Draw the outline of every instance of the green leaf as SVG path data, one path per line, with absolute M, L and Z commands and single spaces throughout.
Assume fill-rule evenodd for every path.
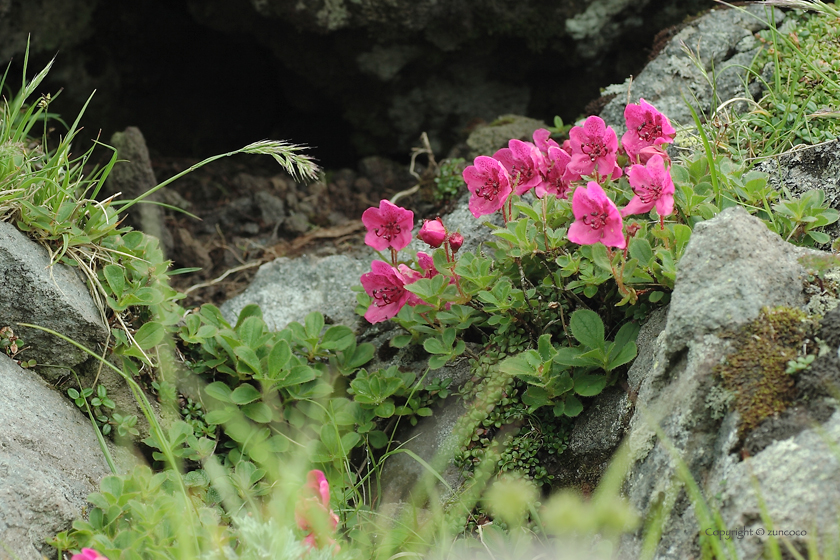
M 276 379 L 280 377 L 281 370 L 285 369 L 291 360 L 292 354 L 291 349 L 287 341 L 280 339 L 274 346 L 268 356 L 266 364 L 268 372 L 269 379 Z
M 249 316 L 236 326 L 235 331 L 243 343 L 251 349 L 255 350 L 261 347 L 264 342 L 263 338 L 263 334 L 265 330 L 265 324 L 261 317 Z
M 439 369 L 445 365 L 448 360 L 448 356 L 431 356 L 428 363 L 430 369 L 434 370 Z
M 807 231 L 807 235 L 811 238 L 817 243 L 822 244 L 828 244 L 831 240 L 830 236 L 824 233 L 820 232 L 812 231 Z
M 551 400 L 547 391 L 543 388 L 532 385 L 528 387 L 522 395 L 522 402 L 529 406 L 529 411 L 531 412 L 545 405 L 551 404 Z
M 204 390 L 209 396 L 222 402 L 230 402 L 231 389 L 228 385 L 220 381 L 216 381 L 207 385 Z
M 637 354 L 637 347 L 635 342 L 629 342 L 622 346 L 614 358 L 610 359 L 607 370 L 610 371 L 633 360 Z
M 253 402 L 242 407 L 243 414 L 250 419 L 256 422 L 265 424 L 271 422 L 272 418 L 272 412 L 269 406 L 262 402 Z
M 247 383 L 243 383 L 233 390 L 230 396 L 230 401 L 236 404 L 241 405 L 253 402 L 261 397 L 261 393 L 253 386 Z
M 406 346 L 410 343 L 412 339 L 411 335 L 406 334 L 404 335 L 397 335 L 393 337 L 390 341 L 390 346 L 396 348 L 402 348 Z
M 110 264 L 103 268 L 103 273 L 109 286 L 117 298 L 121 298 L 125 289 L 125 272 L 123 268 L 117 265 Z
M 596 312 L 586 309 L 581 309 L 574 312 L 571 316 L 569 322 L 569 326 L 574 337 L 582 344 L 591 348 L 603 348 L 605 340 L 604 327 L 602 320 Z
M 689 226 L 682 224 L 675 224 L 673 227 L 674 235 L 676 243 L 676 252 L 677 256 L 681 256 L 690 238 L 692 230 Z
M 612 271 L 612 268 L 606 247 L 601 243 L 597 243 L 593 245 L 590 245 L 592 258 L 593 262 L 599 267 L 607 271 Z
M 345 366 L 351 369 L 357 369 L 371 360 L 375 353 L 375 347 L 370 343 L 362 343 L 355 348 L 351 356 L 346 357 Z
M 340 325 L 336 325 L 327 329 L 320 343 L 321 348 L 329 350 L 336 350 L 341 351 L 351 346 L 355 341 L 355 336 L 352 330 L 348 327 Z
M 452 348 L 445 347 L 443 343 L 437 338 L 427 338 L 423 344 L 424 348 L 428 353 L 433 354 L 448 354 Z
M 138 329 L 134 336 L 135 341 L 140 348 L 144 350 L 147 350 L 161 343 L 165 335 L 165 328 L 160 323 L 154 322 L 147 322 Z
M 233 419 L 236 415 L 236 411 L 232 406 L 228 406 L 221 409 L 213 410 L 205 413 L 205 420 L 208 424 L 215 425 L 223 424 Z
M 583 410 L 583 406 L 581 402 L 573 395 L 567 395 L 565 400 L 565 404 L 563 414 L 569 417 L 575 417 L 579 415 Z
M 585 364 L 584 360 L 582 360 L 580 356 L 584 353 L 582 349 L 571 347 L 559 347 L 553 359 L 553 361 L 558 364 L 566 366 L 580 366 Z
M 653 259 L 654 255 L 650 243 L 646 238 L 635 237 L 630 242 L 629 253 L 631 257 L 637 259 L 642 267 L 648 267 Z
M 383 418 L 387 418 L 392 417 L 395 411 L 395 407 L 394 403 L 390 400 L 386 400 L 377 406 L 374 411 L 377 416 Z
M 318 339 L 324 326 L 324 318 L 322 314 L 318 312 L 312 312 L 305 317 L 305 331 L 308 338 L 313 339 Z
M 547 334 L 544 334 L 539 337 L 538 342 L 538 351 L 542 360 L 545 361 L 550 361 L 556 353 L 551 343 L 551 335 Z
M 368 435 L 368 440 L 371 446 L 376 449 L 380 449 L 384 447 L 388 444 L 388 437 L 383 431 L 379 430 L 373 430 Z
M 245 364 L 253 375 L 261 375 L 262 371 L 259 358 L 254 350 L 248 346 L 239 346 L 234 349 L 234 353 L 241 363 Z M 237 363 L 237 371 L 241 371 L 239 368 Z
M 341 437 L 341 443 L 342 447 L 345 452 L 349 452 L 360 444 L 362 440 L 361 436 L 356 432 L 348 432 Z
M 306 365 L 299 365 L 292 367 L 288 375 L 280 379 L 274 380 L 274 386 L 277 388 L 289 387 L 302 384 L 314 380 L 317 376 L 317 372 L 312 368 Z
M 543 362 L 539 353 L 534 350 L 527 350 L 517 355 L 503 360 L 499 366 L 501 372 L 516 376 L 534 376 L 541 377 L 543 372 Z
M 240 311 L 234 330 L 238 330 L 245 320 L 252 317 L 262 319 L 263 317 L 262 309 L 256 304 L 248 304 Z
M 581 396 L 594 396 L 600 394 L 606 385 L 607 378 L 603 375 L 579 375 L 574 378 L 574 391 Z

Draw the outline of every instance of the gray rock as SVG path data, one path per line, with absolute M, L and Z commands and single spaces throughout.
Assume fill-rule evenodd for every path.
M 462 402 L 455 396 L 451 396 L 435 408 L 433 415 L 423 419 L 400 438 L 404 444 L 401 448 L 409 450 L 429 463 L 441 476 L 452 490 L 457 490 L 462 482 L 460 470 L 450 461 L 458 451 L 458 441 L 452 436 L 453 428 L 465 412 Z M 398 503 L 409 501 L 414 492 L 425 492 L 424 488 L 417 488 L 418 481 L 430 475 L 425 466 L 406 453 L 400 452 L 389 457 L 384 466 L 380 480 L 382 491 L 382 503 Z M 442 502 L 453 494 L 439 485 L 438 489 Z M 432 479 L 433 485 L 438 483 Z
M 6 61 L 24 52 L 28 41 L 30 45 L 30 54 L 46 53 L 52 56 L 61 48 L 65 48 L 80 44 L 94 32 L 91 25 L 93 13 L 98 4 L 98 0 L 79 2 L 63 0 L 30 0 L 26 2 L 17 2 L 9 0 L 1 0 L 0 5 L 0 60 Z
M 756 169 L 769 174 L 768 183 L 780 192 L 786 190 L 795 196 L 800 196 L 807 191 L 818 189 L 824 191 L 827 204 L 836 210 L 840 210 L 840 140 L 812 146 L 803 147 L 766 160 L 757 165 Z M 840 236 L 840 222 L 826 227 L 825 232 L 834 239 Z
M 137 127 L 128 127 L 122 132 L 115 133 L 111 138 L 111 143 L 116 150 L 119 160 L 112 169 L 105 184 L 103 195 L 108 196 L 121 193 L 119 200 L 130 200 L 143 195 L 158 184 L 153 171 L 147 146 L 142 133 Z M 156 204 L 140 203 L 128 210 L 128 225 L 160 240 L 164 254 L 170 255 L 173 247 L 172 235 L 164 224 L 163 208 Z M 151 202 L 161 202 L 161 192 L 156 192 L 145 199 Z
M 356 300 L 351 287 L 359 285 L 359 276 L 369 271 L 371 260 L 340 255 L 335 255 L 322 258 L 306 257 L 291 259 L 283 257 L 261 266 L 252 283 L 245 291 L 222 305 L 221 310 L 228 321 L 234 324 L 240 311 L 248 304 L 257 304 L 261 307 L 265 321 L 270 329 L 279 330 L 292 321 L 302 322 L 310 312 L 319 311 L 335 324 L 341 324 L 356 328 L 361 318 L 355 314 Z
M 815 526 L 821 535 L 835 535 L 837 490 L 840 474 L 837 459 L 825 443 L 840 438 L 840 418 L 836 413 L 824 426 L 806 429 L 788 439 L 770 442 L 746 462 L 736 452 L 739 444 L 738 413 L 720 414 L 726 407 L 712 401 L 721 396 L 713 370 L 735 348 L 722 333 L 756 318 L 761 307 L 782 305 L 798 307 L 804 304 L 802 279 L 795 259 L 802 251 L 786 243 L 743 210 L 732 208 L 697 227 L 683 256 L 665 327 L 656 342 L 639 354 L 630 383 L 640 380 L 636 413 L 631 421 L 628 440 L 632 461 L 624 489 L 631 504 L 644 517 L 660 507 L 666 507 L 665 530 L 652 558 L 677 559 L 700 556 L 699 533 L 701 526 L 677 476 L 678 461 L 686 466 L 706 499 L 720 513 L 725 529 L 751 528 L 754 535 L 731 541 L 741 558 L 760 557 L 765 539 L 754 532 L 760 528 L 765 530 L 754 485 L 756 480 L 776 529 L 811 531 Z M 641 552 L 642 532 L 624 538 L 618 556 L 635 559 Z M 804 541 L 799 537 L 792 539 L 799 548 Z
M 97 489 L 99 480 L 110 472 L 89 420 L 70 402 L 62 397 L 31 371 L 22 369 L 0 352 L 0 482 L 0 550 L 22 559 L 55 558 L 55 550 L 44 543 L 58 532 L 69 529 L 73 520 L 80 517 L 87 503 L 87 495 Z
M 0 326 L 9 326 L 26 342 L 26 349 L 20 355 L 21 359 L 35 359 L 39 365 L 38 371 L 47 381 L 54 382 L 72 368 L 88 359 L 88 355 L 71 344 L 43 331 L 17 326 L 21 322 L 47 327 L 72 339 L 91 350 L 98 351 L 106 344 L 109 332 L 85 285 L 76 271 L 64 265 L 56 264 L 51 267 L 47 251 L 8 223 L 0 222 L 0 276 L 4 287 L 0 291 Z
M 601 117 L 614 128 L 620 138 L 625 129 L 624 110 L 629 96 L 630 102 L 637 103 L 642 97 L 667 116 L 675 126 L 693 126 L 693 119 L 686 103 L 690 103 L 700 112 L 708 114 L 721 103 L 734 97 L 750 97 L 745 88 L 747 71 L 741 66 L 748 66 L 754 53 L 754 42 L 750 40 L 752 33 L 767 27 L 770 7 L 750 6 L 743 11 L 739 9 L 715 10 L 688 25 L 672 38 L 660 54 L 631 82 L 605 88 L 604 94 L 616 94 L 601 113 Z M 777 24 L 784 19 L 784 14 L 774 7 Z M 686 46 L 697 56 L 694 62 L 682 48 Z M 709 79 L 716 81 L 716 91 L 712 90 Z
M 546 124 L 542 121 L 513 114 L 506 114 L 499 116 L 493 123 L 479 127 L 471 133 L 467 140 L 467 144 L 471 150 L 469 158 L 473 159 L 479 155 L 492 156 L 498 149 L 508 147 L 509 140 L 516 139 L 532 142 L 534 131 L 540 128 L 547 128 Z
M 784 305 L 799 308 L 805 303 L 802 288 L 804 271 L 797 260 L 799 253 L 769 229 L 757 218 L 750 216 L 742 207 L 733 207 L 722 211 L 716 218 L 697 224 L 680 263 L 666 329 L 667 350 L 669 354 L 680 352 L 692 341 L 700 341 L 705 335 L 741 325 L 755 319 L 764 306 Z

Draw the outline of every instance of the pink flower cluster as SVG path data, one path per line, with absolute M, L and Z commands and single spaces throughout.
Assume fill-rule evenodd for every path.
M 660 218 L 673 213 L 674 186 L 669 173 L 670 161 L 662 146 L 673 141 L 676 131 L 665 116 L 642 98 L 639 105 L 631 104 L 624 109 L 627 132 L 622 136 L 620 147 L 615 131 L 596 116 L 587 117 L 582 126 L 574 126 L 569 133 L 569 140 L 561 146 L 551 139 L 549 130 L 539 129 L 533 133 L 533 143 L 512 139 L 506 148 L 498 150 L 492 157 L 480 156 L 464 170 L 463 177 L 471 194 L 469 208 L 475 217 L 490 214 L 503 208 L 511 194 L 521 195 L 533 189 L 539 199 L 550 193 L 565 200 L 572 191 L 572 209 L 575 219 L 568 232 L 569 240 L 582 245 L 600 242 L 609 247 L 624 248 L 626 244 L 622 218 L 632 214 L 646 213 L 655 207 Z M 623 152 L 631 162 L 626 174 L 635 197 L 620 211 L 603 190 L 602 183 L 620 178 L 624 172 L 616 161 Z
M 411 211 L 397 206 L 386 200 L 381 200 L 378 208 L 374 207 L 369 208 L 362 214 L 362 220 L 367 229 L 365 243 L 379 251 L 390 250 L 392 255 L 392 264 L 382 261 L 374 261 L 371 265 L 371 272 L 363 274 L 360 280 L 365 291 L 373 300 L 364 316 L 370 323 L 378 323 L 389 319 L 397 315 L 404 305 L 415 306 L 424 302 L 404 287 L 422 278 L 431 278 L 438 274 L 431 256 L 424 252 L 417 252 L 418 272 L 405 264 L 396 264 L 396 253 L 407 246 L 411 241 L 414 215 Z M 435 249 L 444 246 L 448 261 L 454 259 L 454 253 L 458 251 L 464 242 L 463 236 L 457 232 L 448 232 L 441 219 L 425 220 L 417 237 Z
M 300 529 L 308 533 L 303 542 L 311 548 L 321 548 L 325 546 L 333 547 L 334 552 L 338 552 L 339 548 L 334 538 L 324 530 L 328 528 L 332 534 L 337 527 L 339 520 L 337 516 L 329 507 L 330 497 L 329 485 L 323 472 L 319 470 L 311 470 L 307 475 L 307 480 L 295 509 L 295 519 Z
M 79 554 L 74 554 L 70 560 L 109 560 L 104 555 L 93 549 L 87 548 L 83 548 Z

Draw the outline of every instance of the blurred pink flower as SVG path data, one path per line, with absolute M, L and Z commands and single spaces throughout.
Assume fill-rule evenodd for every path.
M 469 208 L 472 214 L 477 218 L 483 215 L 491 214 L 502 207 L 512 191 L 509 175 L 502 163 L 497 160 L 487 156 L 478 156 L 474 161 L 474 165 L 468 166 L 463 172 L 463 177 L 472 195 L 469 202 Z
M 633 104 L 628 104 L 624 112 L 627 129 L 621 140 L 622 145 L 630 158 L 634 162 L 642 149 L 649 146 L 659 146 L 663 144 L 673 142 L 676 131 L 671 125 L 667 117 L 641 97 L 639 105 Z
M 109 560 L 105 556 L 101 554 L 97 551 L 93 549 L 87 548 L 83 548 L 79 554 L 74 554 L 71 558 L 71 560 Z
M 379 251 L 391 248 L 398 251 L 407 246 L 411 242 L 414 215 L 412 211 L 397 206 L 386 200 L 381 200 L 379 208 L 373 207 L 366 209 L 362 216 L 362 222 L 368 230 L 365 239 L 366 244 Z
M 616 179 L 621 176 L 622 172 L 616 161 L 618 142 L 616 134 L 612 127 L 607 127 L 602 119 L 596 116 L 589 116 L 582 126 L 574 126 L 569 133 L 572 152 L 570 161 L 567 167 L 569 180 L 577 180 L 584 176 L 590 176 L 597 171 L 601 176 Z
M 326 545 L 335 546 L 335 551 L 339 550 L 335 540 L 327 531 L 334 533 L 339 521 L 338 517 L 329 507 L 330 496 L 328 483 L 323 472 L 319 470 L 311 470 L 307 475 L 307 482 L 303 488 L 298 502 L 295 509 L 295 519 L 301 530 L 307 531 L 308 535 L 304 539 L 304 543 L 312 548 L 316 547 L 320 548 Z
M 415 295 L 405 289 L 405 285 L 418 279 L 408 277 L 387 263 L 380 261 L 373 261 L 371 265 L 371 272 L 363 274 L 360 279 L 365 292 L 374 299 L 364 316 L 371 323 L 376 323 L 384 321 L 396 316 L 405 304 L 415 305 L 418 300 Z
M 626 245 L 623 229 L 622 217 L 613 201 L 608 198 L 602 188 L 595 181 L 590 181 L 586 188 L 579 186 L 573 193 L 572 208 L 575 220 L 568 229 L 568 240 L 581 245 L 588 245 L 600 242 L 606 246 L 623 249 Z
M 547 169 L 543 177 L 543 181 L 535 189 L 535 193 L 538 198 L 542 198 L 548 193 L 555 194 L 558 198 L 567 199 L 570 188 L 570 183 L 566 176 L 566 170 L 568 165 L 571 160 L 571 156 L 559 147 L 553 146 L 548 149 L 548 154 L 546 159 Z
M 656 207 L 657 213 L 662 217 L 669 215 L 673 212 L 675 187 L 664 159 L 659 155 L 655 155 L 650 158 L 645 166 L 636 164 L 631 167 L 628 173 L 628 180 L 635 195 L 621 212 L 622 216 L 645 213 Z
M 493 158 L 501 162 L 507 171 L 511 180 L 515 182 L 514 193 L 520 195 L 535 187 L 542 181 L 541 175 L 545 167 L 545 163 L 541 152 L 534 144 L 516 139 L 510 139 L 508 148 L 502 148 L 495 153 Z
M 434 220 L 425 220 L 418 234 L 418 238 L 420 239 L 433 248 L 439 248 L 445 240 L 447 233 L 442 221 L 439 217 Z

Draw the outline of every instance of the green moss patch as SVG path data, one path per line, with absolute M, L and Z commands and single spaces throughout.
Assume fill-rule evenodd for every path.
M 805 341 L 812 337 L 817 323 L 800 310 L 783 307 L 765 308 L 757 319 L 733 335 L 736 351 L 714 370 L 721 380 L 724 388 L 734 394 L 734 406 L 741 416 L 739 431 L 742 438 L 767 418 L 779 414 L 791 405 L 795 397 L 794 376 L 786 372 L 788 362 L 796 359 Z

